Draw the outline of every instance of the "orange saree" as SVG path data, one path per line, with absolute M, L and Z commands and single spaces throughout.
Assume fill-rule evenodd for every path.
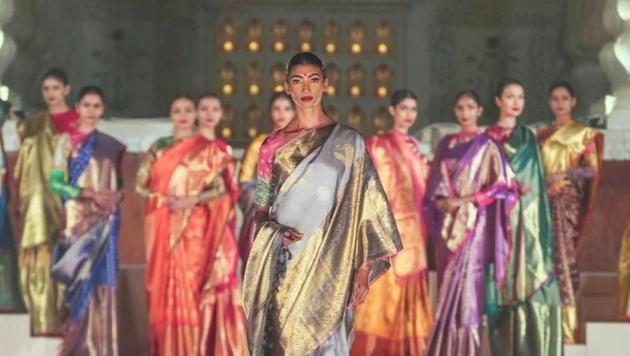
M 418 150 L 418 142 L 412 137 L 392 130 L 382 135 L 375 136 L 367 141 L 367 146 L 392 209 L 403 245 L 403 250 L 391 258 L 392 268 L 371 286 L 365 302 L 357 309 L 355 323 L 355 338 L 351 355 L 422 355 L 425 349 L 432 325 L 432 315 L 428 292 L 427 277 L 426 230 L 423 222 L 421 206 L 424 194 L 428 172 L 428 165 L 426 159 Z
M 198 135 L 165 149 L 162 156 L 153 163 L 149 180 L 150 189 L 155 193 L 147 201 L 145 223 L 146 244 L 148 260 L 146 277 L 151 333 L 151 354 L 179 356 L 194 355 L 242 355 L 247 353 L 245 318 L 242 308 L 236 275 L 238 255 L 234 229 L 235 215 L 235 202 L 238 196 L 238 189 L 234 174 L 236 164 L 227 145 L 221 140 L 210 141 Z M 198 196 L 201 202 L 192 208 L 177 212 L 170 210 L 166 199 L 171 196 L 183 197 Z

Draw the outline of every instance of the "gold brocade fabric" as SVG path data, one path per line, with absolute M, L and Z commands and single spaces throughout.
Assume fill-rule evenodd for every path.
M 17 128 L 22 140 L 15 168 L 15 176 L 19 192 L 20 202 L 20 215 L 23 222 L 20 247 L 23 249 L 36 246 L 49 241 L 53 241 L 59 231 L 61 224 L 61 206 L 60 199 L 51 192 L 48 186 L 48 176 L 52 168 L 53 140 L 57 132 L 47 112 L 40 112 L 32 117 L 21 121 Z
M 20 204 L 19 208 L 22 225 L 18 262 L 20 270 L 20 283 L 24 299 L 31 318 L 31 333 L 36 334 L 57 334 L 60 330 L 60 311 L 62 288 L 49 277 L 49 268 L 51 261 L 52 247 L 61 227 L 61 200 L 48 188 L 48 176 L 52 168 L 53 140 L 57 132 L 47 112 L 39 112 L 33 116 L 21 121 L 17 127 L 21 142 L 15 169 L 15 177 L 18 190 Z
M 254 182 L 256 178 L 256 165 L 258 158 L 261 146 L 264 141 L 268 136 L 267 134 L 260 134 L 252 140 L 246 150 L 241 162 L 240 170 L 238 179 L 239 183 Z
M 595 130 L 575 122 L 561 126 L 555 126 L 540 130 L 538 135 L 541 146 L 541 154 L 546 175 L 570 172 L 571 170 L 588 168 L 593 177 L 561 180 L 547 186 L 552 210 L 552 223 L 556 254 L 555 259 L 555 266 L 562 297 L 563 311 L 563 333 L 565 342 L 574 343 L 577 326 L 576 296 L 579 286 L 579 270 L 577 264 L 578 248 L 586 218 L 595 194 L 598 180 L 598 173 L 601 169 L 603 152 L 603 137 Z
M 622 239 L 621 250 L 619 260 L 619 291 L 620 310 L 622 315 L 626 320 L 630 320 L 630 224 L 628 224 Z
M 286 144 L 275 152 L 274 179 L 278 179 L 279 190 L 275 193 L 271 216 L 276 220 L 263 221 L 257 232 L 244 277 L 244 305 L 248 318 L 248 340 L 251 354 L 298 355 L 316 353 L 325 343 L 339 353 L 340 345 L 329 345 L 326 341 L 341 330 L 347 311 L 346 305 L 351 294 L 354 274 L 364 263 L 375 261 L 370 277 L 372 281 L 388 268 L 387 258 L 402 248 L 396 225 L 385 195 L 362 138 L 356 131 L 336 123 L 332 128 L 319 129 Z M 279 223 L 304 232 L 304 238 L 286 248 L 281 247 L 282 236 L 278 234 Z M 280 259 L 281 251 L 291 250 L 292 257 L 283 266 Z
M 355 316 L 355 339 L 352 349 L 352 355 L 385 354 L 389 355 L 409 353 L 420 354 L 424 352 L 431 329 L 433 320 L 429 297 L 427 275 L 426 234 L 420 204 L 423 200 L 428 172 L 427 159 L 418 152 L 416 139 L 393 130 L 387 133 L 367 139 L 367 146 L 392 209 L 404 248 L 397 255 L 392 257 L 392 268 L 381 278 L 372 285 L 364 303 L 358 307 Z
M 177 356 L 182 355 L 243 355 L 247 353 L 246 344 L 245 316 L 242 309 L 237 275 L 238 253 L 234 233 L 235 203 L 238 193 L 235 171 L 236 162 L 231 154 L 231 148 L 221 140 L 208 140 L 199 134 L 164 149 L 152 164 L 149 188 L 153 193 L 147 201 L 145 213 L 145 232 L 147 251 L 147 269 L 146 282 L 149 310 L 151 355 Z M 178 212 L 170 209 L 164 196 L 197 197 L 217 190 L 213 184 L 218 180 L 224 188 L 223 192 L 206 201 Z

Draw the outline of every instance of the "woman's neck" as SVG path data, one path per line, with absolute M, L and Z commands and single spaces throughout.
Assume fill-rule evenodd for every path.
M 198 131 L 200 135 L 201 135 L 208 140 L 214 140 L 216 139 L 216 135 L 215 128 L 213 127 L 200 127 L 199 131 Z
M 64 102 L 60 104 L 50 105 L 48 108 L 48 112 L 53 115 L 69 111 L 69 108 L 65 102 Z
M 174 137 L 176 140 L 191 137 L 193 134 L 193 129 L 191 128 L 187 128 L 185 129 L 175 129 L 174 132 Z
M 316 128 L 321 126 L 326 123 L 331 122 L 331 121 L 324 113 L 320 106 L 316 106 L 312 108 L 299 108 L 298 106 L 296 120 L 292 120 L 295 122 L 291 128 L 287 131 L 300 130 L 304 130 Z
M 556 116 L 555 119 L 555 124 L 558 126 L 562 126 L 571 123 L 573 120 L 572 116 L 569 113 L 568 115 L 564 115 Z
M 409 128 L 402 127 L 398 126 L 394 126 L 392 129 L 397 132 L 402 134 L 407 135 L 409 131 Z
M 472 125 L 474 126 L 461 126 L 460 128 L 460 132 L 463 133 L 467 134 L 468 133 L 475 133 L 479 132 L 478 126 L 476 125 Z
M 497 120 L 497 125 L 502 128 L 511 129 L 515 127 L 517 122 L 517 121 L 516 117 L 510 116 L 500 116 L 498 122 Z
M 89 134 L 96 130 L 96 125 L 89 123 L 80 123 L 78 129 L 78 131 L 84 134 Z

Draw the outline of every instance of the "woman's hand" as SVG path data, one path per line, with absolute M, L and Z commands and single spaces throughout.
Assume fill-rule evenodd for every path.
M 194 197 L 169 197 L 168 203 L 170 210 L 174 212 L 178 212 L 194 207 L 199 201 L 197 197 L 193 196 Z
M 437 201 L 437 206 L 439 210 L 445 213 L 451 213 L 453 212 L 460 206 L 464 203 L 464 200 L 459 198 L 454 198 L 450 197 L 452 198 L 443 198 Z
M 546 178 L 548 185 L 552 185 L 557 182 L 563 181 L 566 179 L 566 175 L 565 172 L 559 172 L 561 173 L 557 173 L 551 174 L 546 176 Z
M 109 211 L 113 210 L 116 206 L 122 199 L 122 193 L 115 191 L 99 192 L 89 191 L 86 196 L 83 191 L 82 193 L 83 196 L 94 201 L 98 205 L 104 209 Z
M 298 241 L 302 239 L 303 235 L 303 234 L 292 228 L 285 228 L 287 229 L 283 231 L 283 243 L 282 241 L 283 246 L 287 246 Z
M 354 276 L 352 293 L 349 301 L 347 305 L 348 308 L 354 308 L 364 302 L 367 296 L 369 289 L 369 274 L 372 267 L 365 265 L 367 266 L 363 266 L 357 270 Z
M 526 184 L 520 184 L 519 187 L 520 195 L 523 196 L 530 192 L 531 190 L 531 186 Z

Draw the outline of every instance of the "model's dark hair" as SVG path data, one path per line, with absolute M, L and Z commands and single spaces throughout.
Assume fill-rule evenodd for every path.
M 552 83 L 549 89 L 548 93 L 549 97 L 555 89 L 562 88 L 567 90 L 572 98 L 576 97 L 574 88 L 573 87 L 569 82 L 565 81 L 557 81 L 553 83 Z
M 394 91 L 390 97 L 390 104 L 393 108 L 394 107 L 399 104 L 404 100 L 409 98 L 414 100 L 418 103 L 418 98 L 414 92 L 410 90 L 406 89 L 400 89 L 395 91 Z
M 319 68 L 322 72 L 324 78 L 326 78 L 326 72 L 324 63 L 320 57 L 311 52 L 301 52 L 294 55 L 288 62 L 286 66 L 286 73 L 287 79 L 293 67 L 300 65 L 313 65 Z
M 57 80 L 61 82 L 64 86 L 69 84 L 69 80 L 68 76 L 65 71 L 60 68 L 55 67 L 48 69 L 43 75 L 41 80 L 42 84 L 46 79 L 52 78 Z
M 503 93 L 506 88 L 511 85 L 517 85 L 523 88 L 524 88 L 524 86 L 519 80 L 512 78 L 505 78 L 498 82 L 495 94 L 499 98 Z
M 268 103 L 268 110 L 270 111 L 272 106 L 275 102 L 276 100 L 280 99 L 284 99 L 288 100 L 293 108 L 295 109 L 295 104 L 292 99 L 287 93 L 283 92 L 274 92 L 270 97 Z
M 171 100 L 168 107 L 169 108 L 169 112 L 175 102 L 178 100 L 183 99 L 189 101 L 194 105 L 192 106 L 196 106 L 197 100 L 198 99 L 189 94 L 179 94 L 171 99 Z
M 464 97 L 467 97 L 475 101 L 478 106 L 482 106 L 479 94 L 475 91 L 470 89 L 466 89 L 457 93 L 455 97 L 455 103 Z
M 222 108 L 222 103 L 220 98 L 219 95 L 213 92 L 207 92 L 197 97 L 197 98 L 195 102 L 197 106 L 198 106 L 203 99 L 216 99 L 219 103 L 219 104 Z
M 84 97 L 91 94 L 96 95 L 100 97 L 103 103 L 105 103 L 105 96 L 104 92 L 100 87 L 93 85 L 87 85 L 89 86 L 85 86 L 80 89 L 77 98 L 77 102 L 81 101 Z

